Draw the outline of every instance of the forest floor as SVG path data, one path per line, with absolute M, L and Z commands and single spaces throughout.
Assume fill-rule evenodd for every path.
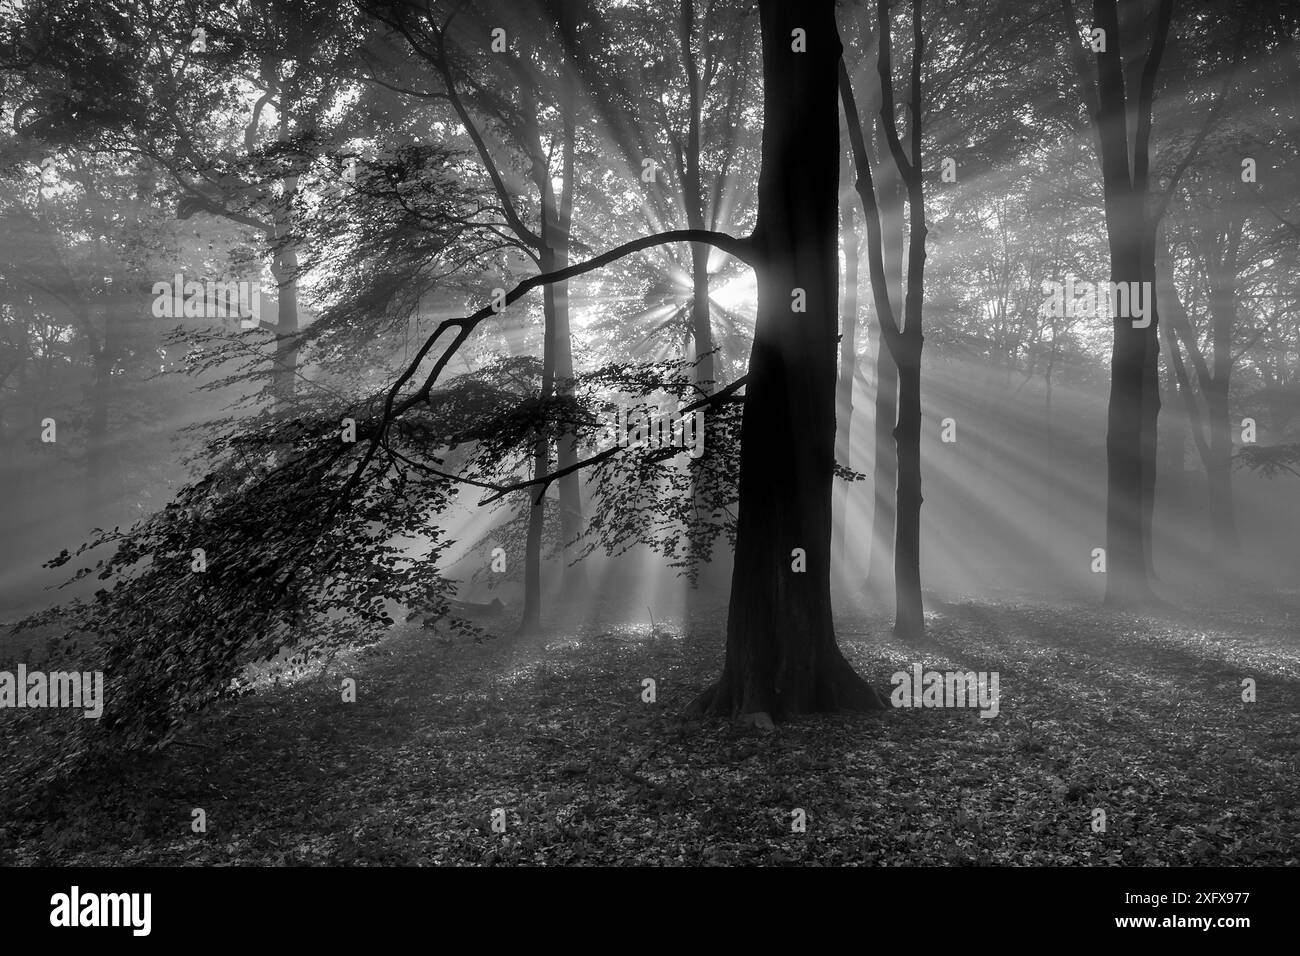
M 646 626 L 565 625 L 543 639 L 455 637 L 403 624 L 380 643 L 300 678 L 224 704 L 195 721 L 177 744 L 76 783 L 44 819 L 0 820 L 0 864 L 822 864 L 913 865 L 980 864 L 1297 865 L 1300 828 L 1300 599 L 1271 597 L 1134 617 L 1085 604 L 1063 606 L 1019 601 L 931 603 L 929 635 L 923 647 L 900 644 L 880 618 L 841 615 L 840 645 L 859 671 L 888 696 L 891 674 L 921 662 L 927 669 L 999 672 L 1000 713 L 986 720 L 974 709 L 892 709 L 880 714 L 803 718 L 766 731 L 720 721 L 683 721 L 680 711 L 721 670 L 722 622 L 684 634 Z M 349 676 L 357 682 L 357 702 L 343 703 L 340 685 Z M 1256 681 L 1257 702 L 1242 702 L 1242 678 Z M 193 810 L 204 810 L 207 832 L 192 833 Z M 656 680 L 656 702 L 642 701 L 646 677 Z

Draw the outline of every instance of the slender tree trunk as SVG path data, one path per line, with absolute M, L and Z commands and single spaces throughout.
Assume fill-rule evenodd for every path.
M 899 378 L 898 420 L 894 433 L 898 458 L 896 534 L 895 539 L 895 633 L 911 641 L 925 635 L 920 569 L 920 515 L 923 498 L 921 488 L 920 453 L 922 414 L 920 391 L 922 353 L 924 338 L 922 329 L 927 228 L 922 173 L 920 64 L 923 58 L 922 0 L 912 0 L 913 45 L 910 102 L 910 168 L 904 175 L 909 216 L 907 282 L 903 328 L 895 343 L 894 356 Z M 882 35 L 882 71 L 889 69 L 887 39 Z M 882 34 L 890 28 L 883 1 L 879 21 Z M 891 146 L 896 152 L 896 165 L 901 166 L 902 145 L 891 139 Z M 884 99 L 892 110 L 892 94 Z
M 695 353 L 695 382 L 703 394 L 710 393 L 716 389 L 711 321 L 711 310 L 709 294 L 708 263 L 710 247 L 699 244 L 691 246 L 693 290 L 692 324 Z M 698 573 L 705 555 L 712 552 L 714 530 L 707 502 L 699 478 L 699 470 L 706 459 L 702 457 L 689 459 L 692 475 L 691 490 L 695 523 L 708 525 L 708 539 L 690 538 L 688 546 L 700 552 L 693 555 L 696 563 L 692 563 L 686 594 L 686 612 L 688 619 L 694 619 L 696 600 L 699 596 Z M 707 453 L 712 409 L 706 409 L 703 418 L 705 448 Z M 691 224 L 690 228 L 704 228 L 702 214 L 699 218 L 700 225 Z
M 714 348 L 711 326 L 711 317 L 708 264 L 711 249 L 706 246 L 698 244 L 692 246 L 692 272 L 693 294 L 691 317 L 695 356 L 695 381 L 712 392 L 714 386 L 705 384 L 715 382 L 715 357 L 712 353 Z M 694 229 L 705 229 L 702 217 L 695 221 L 695 217 L 688 217 L 688 227 Z
M 1229 413 L 1227 381 L 1219 382 L 1216 377 L 1213 390 L 1206 395 L 1209 429 L 1210 460 L 1207 464 L 1207 481 L 1208 501 L 1215 551 L 1218 556 L 1231 555 L 1240 552 L 1240 540 L 1236 524 L 1231 482 L 1233 446 Z
M 90 412 L 87 424 L 87 448 L 85 462 L 86 491 L 85 511 L 88 527 L 95 522 L 103 522 L 105 527 L 110 526 L 104 515 L 109 473 L 108 438 L 109 412 L 114 382 L 112 372 L 117 357 L 116 332 L 111 303 L 101 300 L 94 310 L 102 318 L 100 343 L 93 353 L 93 378 L 90 389 Z M 107 297 L 107 290 L 101 290 L 101 295 Z
M 834 0 L 810 0 L 796 7 L 781 0 L 759 0 L 764 69 L 764 124 L 757 227 L 754 236 L 758 260 L 758 309 L 743 416 L 736 551 L 727 628 L 726 657 L 721 680 L 698 698 L 692 709 L 723 715 L 768 714 L 777 718 L 817 711 L 881 707 L 879 696 L 853 672 L 835 642 L 830 605 L 831 512 L 835 430 L 838 181 L 839 155 L 837 79 L 841 48 L 836 28 Z M 796 29 L 805 30 L 808 52 L 793 52 L 790 39 Z M 805 312 L 792 311 L 801 294 Z
M 540 129 L 535 125 L 529 128 L 527 140 L 533 155 L 533 178 L 541 196 L 539 260 L 542 272 L 552 272 L 567 266 L 574 193 L 574 158 L 575 138 L 571 95 L 566 95 L 564 104 L 564 139 L 562 163 L 563 194 L 556 197 L 549 162 L 541 146 Z M 573 369 L 567 280 L 546 284 L 543 296 L 544 334 L 541 400 L 544 407 L 557 392 L 562 396 L 572 389 Z M 533 634 L 541 628 L 541 550 L 545 527 L 546 494 L 530 493 L 530 513 L 525 555 L 525 599 L 520 631 Z M 564 588 L 569 597 L 575 597 L 585 586 L 585 570 L 579 565 L 568 567 L 566 549 L 582 530 L 581 486 L 576 471 L 558 480 Z M 578 461 L 577 437 L 571 429 L 564 428 L 556 440 L 558 468 L 570 467 Z M 535 478 L 547 473 L 550 463 L 550 435 L 540 429 L 534 444 L 533 466 Z
M 680 0 L 679 40 L 686 77 L 688 100 L 688 124 L 686 142 L 678 154 L 684 204 L 688 227 L 694 229 L 707 229 L 701 154 L 701 130 L 704 90 L 693 41 L 696 29 L 695 0 Z M 694 379 L 703 394 L 716 390 L 714 344 L 711 325 L 711 307 L 708 266 L 712 247 L 695 243 L 691 246 L 692 292 L 691 325 L 695 359 Z M 709 524 L 708 539 L 688 538 L 690 548 L 699 550 L 691 555 L 691 571 L 686 600 L 688 618 L 693 618 L 698 590 L 698 569 L 706 553 L 711 553 L 713 532 L 711 518 L 698 480 L 704 459 L 691 458 L 694 522 Z M 707 447 L 710 410 L 704 412 L 705 443 Z
M 873 443 L 874 449 L 872 487 L 873 491 L 870 554 L 867 577 L 867 590 L 873 598 L 888 600 L 893 593 L 893 547 L 896 530 L 896 510 L 895 503 L 898 467 L 894 431 L 898 418 L 898 370 L 889 349 L 883 341 L 880 331 L 877 327 L 873 332 L 875 355 L 875 371 L 876 385 L 873 406 Z
M 291 245 L 284 245 L 276 255 L 272 267 L 272 273 L 277 285 L 277 310 L 276 341 L 273 374 L 273 391 L 277 402 L 290 402 L 295 394 L 298 357 L 297 335 L 299 328 L 297 285 L 298 259 L 296 251 Z
M 525 548 L 524 585 L 524 606 L 519 630 L 526 635 L 538 633 L 541 628 L 541 553 L 545 524 L 546 490 L 533 488 L 524 492 L 529 503 L 529 520 Z M 543 408 L 550 402 L 555 390 L 557 355 L 557 289 L 563 283 L 548 283 L 543 290 L 544 329 L 542 382 L 539 398 Z M 533 455 L 533 477 L 538 478 L 548 473 L 550 462 L 550 438 L 539 420 Z M 543 215 L 542 222 L 543 248 L 540 255 L 542 273 L 555 271 L 560 257 L 547 241 L 549 229 L 547 216 Z
M 890 601 L 895 591 L 893 564 L 896 530 L 898 462 L 894 432 L 898 419 L 898 370 L 891 349 L 883 338 L 879 320 L 873 329 L 876 386 L 873 404 L 873 499 L 870 550 L 866 590 L 871 598 Z M 903 311 L 902 277 L 904 253 L 903 200 L 899 175 L 892 163 L 880 163 L 876 179 L 878 185 L 882 256 L 886 277 L 886 291 L 891 313 L 882 320 L 896 324 L 894 317 Z M 881 151 L 887 151 L 887 145 L 880 144 Z
M 1185 467 L 1188 421 L 1185 412 L 1175 411 L 1177 407 L 1177 384 L 1172 367 L 1173 363 L 1171 356 L 1164 378 L 1162 407 L 1171 408 L 1164 415 L 1166 425 L 1164 440 L 1164 465 L 1161 469 L 1161 480 L 1162 494 L 1180 513 L 1184 504 L 1185 484 Z M 1168 351 L 1173 348 L 1167 322 L 1162 332 Z
M 586 570 L 581 562 L 570 564 L 568 550 L 582 532 L 583 512 L 579 474 L 575 471 L 560 478 L 557 482 L 558 486 L 562 542 L 565 549 L 564 587 L 567 597 L 577 597 L 584 588 L 586 583 Z M 568 286 L 566 282 L 554 284 L 555 292 L 551 304 L 552 313 L 547 322 L 554 325 L 556 390 L 561 394 L 571 394 L 573 375 L 572 344 L 570 325 Z M 571 428 L 564 428 L 557 439 L 557 468 L 562 469 L 573 466 L 578 460 L 577 436 Z M 567 248 L 557 249 L 554 262 L 556 268 L 563 268 L 568 262 Z
M 586 567 L 580 562 L 570 565 L 568 550 L 584 529 L 580 475 L 575 471 L 558 479 L 561 531 L 564 553 L 564 588 L 567 598 L 577 597 L 586 589 Z M 561 268 L 567 265 L 571 236 L 573 203 L 576 190 L 574 179 L 575 138 L 572 97 L 566 95 L 564 139 L 562 165 L 563 195 L 558 205 L 554 234 L 547 228 L 544 236 L 554 249 L 553 267 Z M 572 394 L 573 368 L 568 282 L 554 284 L 550 305 L 554 330 L 556 388 L 562 396 Z M 557 440 L 557 467 L 561 469 L 573 466 L 578 460 L 578 442 L 576 432 L 571 428 L 563 428 Z
M 1143 391 L 1140 448 L 1142 475 L 1141 488 L 1140 527 L 1147 580 L 1153 582 L 1158 580 L 1154 560 L 1155 543 L 1154 526 L 1154 515 L 1158 474 L 1158 417 L 1162 406 L 1159 376 L 1159 346 L 1158 327 L 1160 322 L 1155 267 L 1155 250 L 1157 223 L 1149 221 L 1142 250 L 1142 274 L 1151 292 L 1149 303 L 1151 325 L 1146 331 L 1142 387 Z M 1145 195 L 1141 198 L 1145 206 Z
M 1211 338 L 1213 353 L 1213 370 L 1212 387 L 1206 394 L 1210 441 L 1210 458 L 1207 469 L 1210 514 L 1216 554 L 1229 557 L 1240 552 L 1240 543 L 1232 494 L 1233 445 L 1229 403 L 1229 392 L 1233 361 L 1232 349 L 1236 315 L 1235 305 L 1237 262 L 1243 222 L 1237 217 L 1225 229 L 1221 250 L 1209 259 Z
M 298 289 L 297 284 L 299 264 L 296 245 L 290 234 L 293 218 L 293 202 L 299 187 L 299 177 L 295 175 L 284 176 L 282 205 L 275 217 L 273 241 L 275 245 L 272 271 L 277 287 L 277 317 L 275 354 L 272 375 L 272 393 L 280 406 L 292 402 L 295 393 L 298 358 L 297 335 L 299 331 Z M 281 91 L 280 140 L 287 143 L 291 135 L 292 105 L 297 84 L 291 81 Z
M 920 514 L 923 497 L 921 493 L 920 448 L 922 413 L 920 398 L 920 358 L 921 346 L 918 335 L 916 344 L 899 363 L 899 402 L 898 423 L 894 431 L 898 456 L 897 523 L 895 546 L 895 587 L 896 601 L 895 632 L 906 639 L 923 636 L 924 624 L 920 572 Z
M 1135 328 L 1133 315 L 1114 315 L 1107 439 L 1106 601 L 1111 604 L 1150 601 L 1150 534 L 1155 472 L 1155 429 L 1159 410 L 1157 321 L 1153 285 L 1149 325 Z M 1125 66 L 1120 53 L 1127 46 L 1121 36 L 1116 0 L 1094 0 L 1093 25 L 1104 30 L 1110 42 L 1096 54 L 1097 79 L 1094 115 L 1099 140 L 1104 203 L 1113 283 L 1131 284 L 1154 280 L 1155 227 L 1147 210 L 1150 126 L 1154 84 L 1166 41 L 1173 5 L 1172 0 L 1161 0 L 1148 56 L 1143 64 L 1137 96 L 1130 100 L 1125 88 Z
M 523 491 L 529 504 L 529 518 L 525 548 L 524 587 L 524 604 L 519 632 L 525 635 L 532 635 L 541 631 L 541 549 L 544 526 L 546 494 L 533 488 Z M 534 442 L 533 465 L 534 478 L 546 473 L 549 462 L 549 442 L 544 432 L 539 432 Z
M 860 239 L 854 215 L 854 203 L 850 197 L 841 201 L 841 216 L 845 263 L 845 288 L 841 322 L 840 361 L 836 409 L 836 460 L 845 467 L 852 467 L 853 387 L 857 369 L 856 345 L 860 251 Z M 851 482 L 838 480 L 835 485 L 837 504 L 834 510 L 838 517 L 835 524 L 835 567 L 839 569 L 835 579 L 842 585 L 848 582 L 849 576 L 846 564 Z
M 101 521 L 105 527 L 110 526 L 105 509 L 110 468 L 109 455 L 109 416 L 114 388 L 113 370 L 120 354 L 119 330 L 111 295 L 112 283 L 105 283 L 92 293 L 85 305 L 83 322 L 92 356 L 93 378 L 89 389 L 90 411 L 87 426 L 87 446 L 85 462 L 86 493 L 84 505 L 87 527 Z M 96 239 L 94 247 L 95 277 L 101 276 L 105 270 L 102 243 Z M 95 343 L 96 332 L 99 342 Z

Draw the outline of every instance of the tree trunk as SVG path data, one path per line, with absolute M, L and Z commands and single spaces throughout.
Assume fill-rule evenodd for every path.
M 285 245 L 276 253 L 271 269 L 277 286 L 277 315 L 275 357 L 272 375 L 273 393 L 277 402 L 284 403 L 292 400 L 295 392 L 298 352 L 296 337 L 299 330 L 297 291 L 298 258 L 293 246 Z
M 1242 220 L 1236 217 L 1225 229 L 1220 254 L 1209 257 L 1210 307 L 1213 373 L 1212 386 L 1206 393 L 1210 441 L 1210 460 L 1207 464 L 1209 503 L 1215 549 L 1218 556 L 1239 554 L 1240 546 L 1231 488 L 1233 446 L 1229 404 L 1229 388 L 1233 363 L 1233 334 L 1236 321 L 1235 303 L 1238 253 L 1242 232 Z
M 924 624 L 920 571 L 920 514 L 923 498 L 921 493 L 920 448 L 922 413 L 920 398 L 920 370 L 921 336 L 917 333 L 914 344 L 898 363 L 899 392 L 898 421 L 894 433 L 897 450 L 897 505 L 895 551 L 895 633 L 901 637 L 915 639 L 924 635 Z M 912 338 L 905 333 L 904 342 Z
M 540 558 L 545 516 L 545 491 L 531 488 L 524 492 L 529 503 L 529 521 L 527 531 L 524 561 L 524 604 L 519 632 L 529 636 L 540 632 L 541 626 L 541 576 Z M 544 432 L 539 432 L 534 444 L 533 467 L 533 478 L 546 474 L 549 463 L 549 442 Z
M 922 413 L 920 390 L 921 361 L 924 338 L 922 328 L 927 229 L 922 173 L 920 64 L 922 60 L 921 0 L 913 0 L 912 14 L 913 32 L 912 75 L 909 109 L 910 166 L 904 173 L 909 220 L 907 270 L 903 328 L 892 349 L 899 380 L 898 420 L 894 433 L 898 459 L 897 468 L 895 559 L 895 634 L 910 641 L 924 637 L 924 621 L 920 569 L 920 513 L 923 500 L 921 491 L 920 448 Z M 889 71 L 886 4 L 881 1 L 879 21 L 881 33 L 881 72 Z M 902 146 L 891 133 L 890 145 L 895 154 L 895 164 L 903 172 Z M 892 92 L 883 97 L 882 109 L 892 109 Z
M 840 361 L 836 408 L 836 460 L 845 467 L 852 468 L 852 441 L 853 389 L 857 368 L 856 346 L 860 249 L 860 237 L 854 217 L 854 207 L 851 198 L 841 202 L 841 215 L 845 262 L 845 288 L 841 322 Z M 842 585 L 851 580 L 846 563 L 851 482 L 840 481 L 835 484 L 837 504 L 834 510 L 838 517 L 835 524 L 834 566 L 838 569 L 836 580 Z
M 585 566 L 580 562 L 570 565 L 568 549 L 582 532 L 583 514 L 579 473 L 575 471 L 558 479 L 561 533 L 564 550 L 564 587 L 566 595 L 576 598 L 586 586 Z M 545 321 L 554 327 L 556 389 L 562 395 L 572 392 L 573 368 L 567 281 L 553 285 L 554 294 L 548 301 L 552 313 Z M 557 469 L 573 466 L 578 460 L 577 436 L 572 429 L 564 429 L 557 439 Z M 557 250 L 553 260 L 555 268 L 563 268 L 568 262 L 567 246 Z
M 1142 472 L 1139 534 L 1142 540 L 1146 575 L 1149 582 L 1158 581 L 1154 561 L 1154 514 L 1158 472 L 1158 416 L 1162 405 L 1159 375 L 1159 318 L 1155 263 L 1156 222 L 1148 221 L 1142 251 L 1142 275 L 1152 292 L 1148 305 L 1150 312 L 1150 327 L 1146 330 L 1145 353 L 1143 369 L 1140 455 Z M 1141 199 L 1145 206 L 1145 195 Z
M 693 289 L 692 322 L 695 357 L 695 381 L 702 394 L 709 394 L 716 389 L 711 321 L 708 272 L 709 247 L 701 244 L 691 246 Z M 692 472 L 693 520 L 698 523 L 709 523 L 709 539 L 688 538 L 688 547 L 702 552 L 692 556 L 701 563 L 705 553 L 711 553 L 714 531 L 705 495 L 697 477 L 705 458 L 691 458 L 688 466 Z M 698 576 L 699 564 L 692 562 L 686 594 L 686 613 L 688 618 L 694 618 L 698 594 Z M 704 414 L 705 441 L 707 448 L 710 415 L 713 409 L 705 409 Z M 688 220 L 693 218 L 688 205 Z M 703 216 L 699 215 L 699 222 L 703 223 Z M 692 224 L 691 228 L 703 228 Z
M 292 401 L 295 393 L 298 358 L 297 334 L 299 330 L 297 283 L 299 265 L 296 246 L 290 234 L 293 220 L 293 202 L 299 187 L 299 176 L 289 175 L 283 178 L 282 206 L 275 214 L 274 223 L 272 273 L 277 286 L 277 318 L 275 355 L 272 373 L 272 392 L 276 402 L 282 406 Z M 291 80 L 281 92 L 279 137 L 283 144 L 290 140 L 296 85 Z
M 883 702 L 842 657 L 834 636 L 830 604 L 831 510 L 834 453 L 838 273 L 837 250 L 839 144 L 837 92 L 840 45 L 836 29 L 834 0 L 810 0 L 797 8 L 781 0 L 760 0 L 764 79 L 764 124 L 757 224 L 754 236 L 757 257 L 758 309 L 743 416 L 736 551 L 727 628 L 726 658 L 721 680 L 698 698 L 691 709 L 719 715 L 769 714 L 777 718 L 818 711 L 879 708 Z M 793 30 L 806 30 L 807 52 L 791 51 Z M 791 310 L 801 290 L 806 311 Z
M 872 481 L 873 499 L 870 539 L 870 555 L 867 576 L 867 591 L 871 597 L 886 600 L 893 594 L 893 546 L 896 529 L 896 513 L 895 502 L 898 467 L 894 431 L 898 418 L 898 369 L 878 327 L 874 330 L 875 364 L 874 431 L 873 440 L 874 452 Z
M 540 487 L 525 491 L 529 505 L 529 522 L 526 536 L 524 574 L 524 602 L 520 630 L 524 634 L 535 634 L 541 630 L 541 552 L 545 523 L 546 488 Z M 550 401 L 555 389 L 557 357 L 557 290 L 564 287 L 564 283 L 549 283 L 543 289 L 544 332 L 542 381 L 539 399 L 543 410 Z M 550 439 L 541 420 L 540 411 L 533 453 L 533 479 L 547 475 L 550 464 Z M 550 273 L 562 264 L 562 260 L 553 247 L 544 245 L 540 256 L 542 273 Z M 544 214 L 542 222 L 543 238 L 548 233 L 547 220 Z
M 106 509 L 109 472 L 108 437 L 109 411 L 114 384 L 113 369 L 117 359 L 116 330 L 112 303 L 106 300 L 109 289 L 100 289 L 102 298 L 95 309 L 102 319 L 101 340 L 97 347 L 92 346 L 93 379 L 89 389 L 90 413 L 88 417 L 85 466 L 86 494 L 84 505 L 87 527 L 93 527 L 98 523 L 106 527 L 111 526 Z
M 1119 603 L 1149 597 L 1146 551 L 1142 535 L 1144 429 L 1143 400 L 1146 379 L 1147 337 L 1145 330 L 1134 329 L 1130 317 L 1116 316 L 1113 322 L 1113 343 L 1111 361 L 1111 385 L 1108 409 L 1107 456 L 1107 603 Z M 1126 237 L 1111 235 L 1111 280 L 1115 282 L 1141 281 L 1141 270 L 1136 244 Z
M 1134 327 L 1133 315 L 1114 315 L 1107 439 L 1106 603 L 1114 604 L 1150 601 L 1150 522 L 1154 492 L 1155 460 L 1155 428 L 1159 410 L 1157 322 L 1152 284 L 1151 321 L 1145 328 Z M 1110 38 L 1106 49 L 1096 54 L 1097 72 L 1095 123 L 1098 133 L 1112 282 L 1128 284 L 1154 280 L 1155 228 L 1147 209 L 1152 96 L 1172 13 L 1172 0 L 1161 0 L 1149 54 L 1142 66 L 1138 96 L 1131 102 L 1126 92 L 1121 48 L 1133 45 L 1121 37 L 1116 0 L 1094 0 L 1094 24 Z M 1130 113 L 1135 126 L 1130 144 Z
M 1218 558 L 1240 552 L 1240 540 L 1236 524 L 1231 482 L 1233 447 L 1229 414 L 1227 383 L 1216 381 L 1214 390 L 1206 396 L 1209 424 L 1210 460 L 1207 464 L 1207 481 L 1208 501 L 1215 552 Z
M 870 550 L 866 587 L 869 597 L 888 601 L 895 592 L 893 561 L 896 531 L 898 462 L 894 432 L 898 419 L 898 367 L 877 321 L 874 329 L 876 386 L 873 407 L 873 503 Z M 904 258 L 903 199 L 900 174 L 892 163 L 881 162 L 875 175 L 881 228 L 881 249 L 890 314 L 882 319 L 897 324 L 894 317 L 903 312 L 902 274 Z M 878 137 L 877 148 L 883 154 L 889 154 L 882 132 Z
M 707 229 L 701 162 L 702 142 L 701 131 L 704 91 L 693 40 L 696 29 L 694 0 L 680 0 L 679 39 L 688 92 L 688 127 L 685 145 L 678 153 L 684 205 L 688 228 Z M 690 246 L 692 269 L 692 295 L 691 322 L 695 364 L 694 378 L 702 394 L 712 393 L 716 387 L 714 344 L 712 333 L 708 264 L 712 248 L 704 243 Z M 712 526 L 710 536 L 707 540 L 688 536 L 688 547 L 700 550 L 692 553 L 686 599 L 687 618 L 695 618 L 699 563 L 712 549 Z M 693 521 L 713 524 L 698 479 L 703 460 L 692 458 L 690 466 L 692 473 Z M 704 411 L 705 440 L 707 444 L 710 409 Z
M 555 212 L 556 227 L 553 232 L 548 225 L 543 224 L 543 238 L 554 250 L 553 269 L 567 266 L 571 235 L 572 215 L 576 186 L 574 179 L 574 157 L 575 143 L 572 95 L 565 96 L 564 142 L 562 164 L 563 195 Z M 583 518 L 580 475 L 575 471 L 558 479 L 561 532 L 565 563 L 563 575 L 565 593 L 569 598 L 577 597 L 586 587 L 586 568 L 581 562 L 570 565 L 567 550 L 582 532 Z M 552 315 L 546 320 L 554 325 L 555 369 L 556 386 L 561 396 L 572 393 L 573 367 L 568 286 L 567 281 L 551 285 L 552 297 L 548 300 Z M 557 443 L 557 468 L 562 469 L 575 465 L 578 460 L 578 441 L 575 431 L 566 427 L 560 434 Z M 556 205 L 552 194 L 550 206 Z

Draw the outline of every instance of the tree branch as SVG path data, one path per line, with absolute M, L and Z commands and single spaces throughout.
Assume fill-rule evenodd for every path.
M 365 470 L 373 459 L 385 437 L 389 423 L 415 405 L 427 399 L 436 381 L 454 354 L 481 322 L 521 298 L 534 288 L 567 280 L 602 267 L 638 251 L 675 242 L 694 242 L 712 245 L 751 265 L 756 258 L 752 240 L 708 230 L 680 229 L 637 238 L 595 257 L 552 272 L 539 274 L 525 279 L 508 292 L 500 308 L 490 304 L 465 317 L 445 320 L 431 333 L 386 395 L 382 417 L 364 455 L 328 513 L 331 519 L 355 491 Z M 418 391 L 399 402 L 398 398 L 404 385 L 411 379 L 443 333 L 453 328 L 459 329 L 453 340 L 436 362 Z

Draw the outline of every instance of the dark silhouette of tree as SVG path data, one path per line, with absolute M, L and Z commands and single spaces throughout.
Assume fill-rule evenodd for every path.
M 1152 600 L 1150 527 L 1156 480 L 1156 425 L 1160 407 L 1158 378 L 1159 318 L 1155 295 L 1155 230 L 1158 219 L 1149 204 L 1152 112 L 1156 81 L 1167 42 L 1174 5 L 1173 0 L 1127 5 L 1122 23 L 1117 0 L 1094 1 L 1092 29 L 1102 31 L 1094 41 L 1095 79 L 1090 75 L 1072 0 L 1061 0 L 1065 39 L 1079 88 L 1098 135 L 1112 283 L 1147 283 L 1152 292 L 1149 320 L 1144 326 L 1129 315 L 1113 315 L 1113 345 L 1107 431 L 1106 601 L 1113 604 Z
M 877 0 L 878 60 L 881 93 L 880 116 L 892 160 L 905 186 L 909 219 L 906 295 L 901 323 L 889 295 L 881 215 L 860 117 L 847 68 L 840 64 L 838 81 L 854 151 L 858 190 L 864 211 L 873 299 L 883 342 L 898 373 L 898 418 L 893 432 L 897 458 L 897 480 L 894 557 L 895 601 L 895 632 L 912 639 L 925 633 L 920 570 L 920 511 L 922 502 L 920 465 L 921 405 L 920 395 L 926 225 L 922 167 L 922 63 L 923 59 L 922 2 L 914 0 L 912 11 L 913 54 L 910 75 L 910 149 L 905 151 L 896 127 L 891 54 L 891 25 L 888 0 Z
M 744 407 L 736 552 L 727 625 L 726 659 L 721 679 L 691 705 L 696 712 L 781 717 L 822 710 L 875 708 L 883 705 L 873 690 L 855 674 L 836 644 L 830 608 L 831 507 L 834 466 L 837 314 L 837 229 L 839 200 L 838 69 L 841 49 L 831 0 L 808 3 L 795 10 L 779 0 L 761 0 L 760 10 L 764 79 L 764 129 L 757 226 L 751 239 L 758 282 L 758 314 Z M 798 33 L 806 39 L 806 51 L 793 49 Z

